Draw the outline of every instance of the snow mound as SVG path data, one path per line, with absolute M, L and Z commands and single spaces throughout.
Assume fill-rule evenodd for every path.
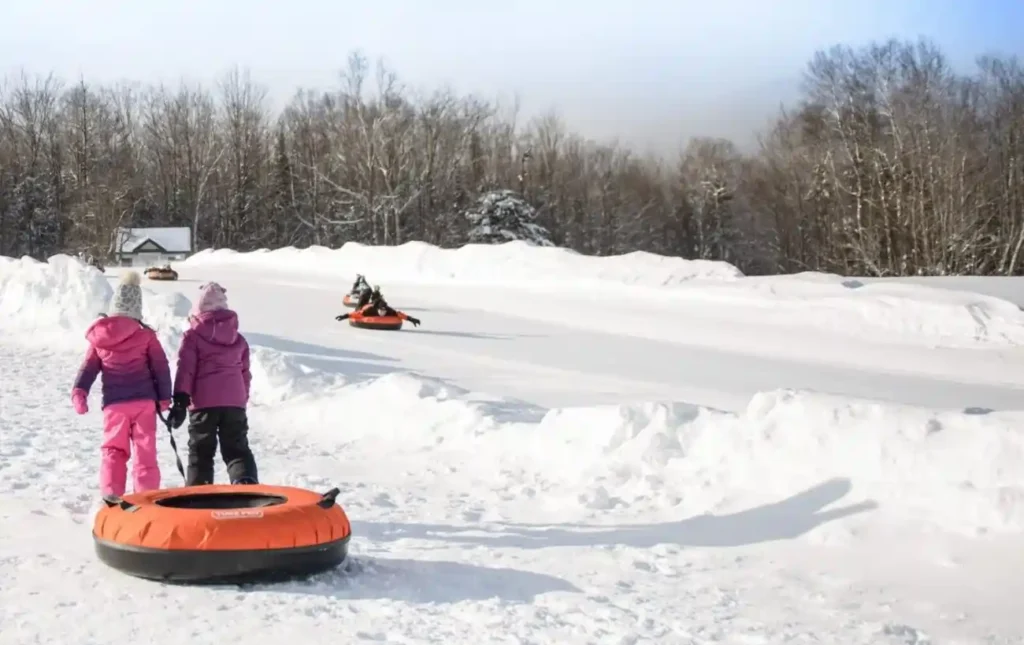
M 616 292 L 614 300 L 594 298 L 590 293 L 565 290 L 514 297 L 504 290 L 478 290 L 471 295 L 472 309 L 613 334 L 627 333 L 666 342 L 726 348 L 753 354 L 816 360 L 823 359 L 859 363 L 858 355 L 843 343 L 847 339 L 873 345 L 962 348 L 1001 348 L 1024 345 L 1024 311 L 1008 300 L 972 292 L 894 282 L 864 284 L 854 279 L 818 274 L 795 276 L 747 277 L 727 282 L 702 282 L 670 288 L 633 287 Z
M 928 287 L 892 284 L 872 284 L 858 289 L 852 294 L 845 294 L 827 299 L 817 315 L 810 314 L 816 324 L 846 331 L 851 334 L 863 333 L 864 328 L 880 330 L 906 341 L 915 341 L 937 346 L 971 346 L 977 344 L 1024 345 L 1024 313 L 1013 303 L 995 297 Z
M 688 508 L 700 512 L 737 512 L 734 496 L 746 505 L 755 499 L 766 503 L 793 495 L 829 480 L 848 480 L 854 501 L 873 503 L 907 521 L 933 522 L 954 531 L 1017 530 L 1024 525 L 1024 413 L 944 412 L 793 391 L 781 391 L 756 394 L 742 414 L 733 414 L 687 405 L 652 404 L 551 412 L 536 429 L 547 436 L 573 428 L 586 428 L 588 437 L 565 440 L 566 456 L 573 453 L 584 465 L 579 476 L 628 500 L 637 495 L 684 499 Z M 642 482 L 657 483 L 654 487 L 636 486 Z
M 252 377 L 250 400 L 253 405 L 271 405 L 286 401 L 295 402 L 325 396 L 346 382 L 339 376 L 326 374 L 283 352 L 270 348 L 250 344 L 250 369 Z
M 903 341 L 945 346 L 972 346 L 979 343 L 1024 345 L 1024 311 L 1010 301 L 977 293 L 901 283 L 863 283 L 858 280 L 824 274 L 800 274 L 795 276 L 774 276 L 770 278 L 748 279 L 749 291 L 772 305 L 765 311 L 764 322 L 783 325 L 797 318 L 804 323 L 854 335 L 862 334 L 867 330 L 876 330 Z
M 944 411 L 855 400 L 837 396 L 782 391 L 755 395 L 735 428 L 745 435 L 728 447 L 718 443 L 708 426 L 702 436 L 703 449 L 726 474 L 718 484 L 772 489 L 779 480 L 779 464 L 785 464 L 790 477 L 802 477 L 805 484 L 816 478 L 840 476 L 849 478 L 883 506 L 902 513 L 905 520 L 935 521 L 954 531 L 1018 530 L 1024 526 L 1024 413 L 973 409 Z
M 362 382 L 348 388 L 336 401 L 342 405 L 351 406 L 372 412 L 386 413 L 388 418 L 416 420 L 412 432 L 408 423 L 375 425 L 370 423 L 357 423 L 346 431 L 352 437 L 373 435 L 373 441 L 395 442 L 425 449 L 432 449 L 439 439 L 446 436 L 475 437 L 494 426 L 481 405 L 470 402 L 468 392 L 439 380 L 408 373 L 392 373 L 381 377 Z
M 674 297 L 693 298 L 726 308 L 721 313 L 729 315 L 729 305 L 757 309 L 759 323 L 783 327 L 796 325 L 813 327 L 853 336 L 880 333 L 899 341 L 932 346 L 967 347 L 981 344 L 1024 345 L 1024 310 L 1008 300 L 972 292 L 893 282 L 863 283 L 855 279 L 817 273 L 805 273 L 788 276 L 745 278 L 730 288 L 708 286 L 673 293 Z
M 496 245 L 471 244 L 455 249 L 445 249 L 421 242 L 411 242 L 391 247 L 369 246 L 349 241 L 340 250 L 321 247 L 298 249 L 293 247 L 242 253 L 231 250 L 205 250 L 180 263 L 190 267 L 225 265 L 355 278 L 356 274 L 366 274 L 372 282 L 424 284 L 457 284 L 540 285 L 549 287 L 561 284 L 576 287 L 607 287 L 613 285 L 674 286 L 697 279 L 712 280 L 733 280 L 743 275 L 736 267 L 726 262 L 686 259 L 639 252 L 616 256 L 586 256 L 564 248 L 534 246 L 520 240 Z
M 115 290 L 102 272 L 70 255 L 54 255 L 44 263 L 28 257 L 17 259 L 0 257 L 0 325 L 5 337 L 25 344 L 80 347 L 85 343 L 84 332 L 107 308 Z M 182 335 L 188 326 L 187 317 L 191 302 L 180 293 L 157 293 L 143 287 L 143 320 L 156 331 L 168 353 L 176 351 Z
M 99 313 L 104 312 L 114 290 L 99 270 L 67 255 L 54 255 L 44 263 L 26 256 L 20 259 L 0 258 L 0 327 L 6 337 L 48 344 L 68 332 L 80 336 L 86 327 L 94 321 Z
M 183 334 L 189 329 L 188 315 L 192 304 L 190 300 L 179 292 L 158 293 L 143 287 L 143 321 L 156 331 L 162 345 L 169 356 L 177 353 Z
M 737 530 L 758 530 L 772 535 L 789 529 L 771 523 L 812 522 L 819 512 L 852 517 L 883 512 L 896 520 L 972 534 L 1024 529 L 1024 412 L 938 411 L 791 391 L 766 392 L 756 395 L 739 415 L 683 403 L 652 403 L 549 410 L 538 422 L 497 420 L 485 404 L 468 400 L 467 392 L 409 374 L 392 374 L 363 383 L 346 386 L 313 404 L 284 405 L 264 413 L 273 425 L 307 437 L 293 439 L 326 445 L 357 441 L 369 455 L 385 451 L 391 459 L 416 463 L 426 452 L 453 451 L 466 459 L 446 459 L 505 490 L 512 480 L 524 488 L 524 499 L 542 497 L 541 507 L 590 511 L 664 514 L 666 510 L 684 518 L 711 514 L 737 522 Z M 503 479 L 495 481 L 495 464 L 501 464 Z

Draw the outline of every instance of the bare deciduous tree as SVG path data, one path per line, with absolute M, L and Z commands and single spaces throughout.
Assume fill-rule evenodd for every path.
M 291 245 L 398 244 L 414 239 L 454 247 L 469 239 L 465 214 L 487 192 L 511 190 L 527 199 L 555 243 L 594 255 L 640 251 L 729 261 L 752 273 L 818 270 L 852 274 L 889 275 L 969 273 L 1015 275 L 1024 272 L 1024 67 L 1016 58 L 983 57 L 973 75 L 958 74 L 933 43 L 888 41 L 859 49 L 838 47 L 818 53 L 807 65 L 803 99 L 780 113 L 775 125 L 762 135 L 757 153 L 743 155 L 729 141 L 696 138 L 673 160 L 640 155 L 617 143 L 595 143 L 578 136 L 554 111 L 520 124 L 518 100 L 505 105 L 443 89 L 417 96 L 386 65 L 352 53 L 336 87 L 320 91 L 301 89 L 277 116 L 266 106 L 266 92 L 242 70 L 232 70 L 213 92 L 184 84 L 177 88 L 100 87 L 82 79 L 66 88 L 53 77 L 12 79 L 0 86 L 0 254 L 44 257 L 57 251 L 103 253 L 116 249 L 115 230 L 128 225 L 190 226 L 199 247 L 228 246 L 240 250 Z

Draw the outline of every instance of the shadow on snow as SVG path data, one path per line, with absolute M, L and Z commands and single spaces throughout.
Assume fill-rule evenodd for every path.
M 246 589 L 297 595 L 313 595 L 342 600 L 369 599 L 385 599 L 416 604 L 453 603 L 494 599 L 515 603 L 530 603 L 539 595 L 552 592 L 582 592 L 578 588 L 563 579 L 547 574 L 501 567 L 491 567 L 459 562 L 384 558 L 360 556 L 351 556 L 339 570 L 313 577 L 305 581 L 272 586 L 256 585 Z
M 301 363 L 311 369 L 327 374 L 341 375 L 350 381 L 361 381 L 386 375 L 399 370 L 398 361 L 394 358 L 358 350 L 342 349 L 298 341 L 263 333 L 250 332 L 245 335 L 251 346 L 258 346 L 272 349 L 299 357 Z
M 869 501 L 823 510 L 849 493 L 851 481 L 837 477 L 781 501 L 726 515 L 703 515 L 669 523 L 597 527 L 575 524 L 547 527 L 524 524 L 508 524 L 496 529 L 403 523 L 352 522 L 354 535 L 378 542 L 412 539 L 436 540 L 480 546 L 522 548 L 627 546 L 646 549 L 663 543 L 697 547 L 735 547 L 798 537 L 825 523 L 877 508 L 877 504 Z M 352 556 L 340 569 L 302 581 L 271 586 L 255 585 L 244 589 L 295 595 L 316 595 L 340 600 L 387 599 L 417 604 L 452 603 L 498 599 L 505 602 L 530 603 L 540 594 L 555 592 L 583 593 L 579 588 L 564 579 L 545 573 L 459 562 Z
M 838 478 L 827 481 L 781 501 L 726 515 L 706 514 L 666 523 L 601 527 L 573 524 L 551 527 L 523 524 L 507 524 L 496 528 L 396 523 L 353 522 L 354 533 L 373 541 L 392 541 L 403 539 L 439 540 L 473 545 L 530 549 L 557 547 L 600 546 L 626 546 L 636 548 L 648 548 L 661 544 L 671 544 L 695 547 L 734 547 L 796 538 L 825 523 L 877 508 L 876 502 L 868 501 L 828 510 L 823 509 L 847 494 L 851 487 L 850 480 Z
M 473 339 L 492 340 L 512 340 L 527 337 L 536 337 L 535 335 L 509 334 L 500 334 L 481 332 L 476 332 L 449 330 L 426 329 L 422 327 L 418 328 L 413 328 L 409 330 L 411 334 Z
M 372 353 L 357 350 L 333 348 L 321 345 L 292 340 L 275 335 L 253 332 L 245 332 L 244 335 L 251 345 L 263 346 L 283 352 L 307 356 L 352 360 L 359 360 L 388 361 L 395 362 L 396 359 Z

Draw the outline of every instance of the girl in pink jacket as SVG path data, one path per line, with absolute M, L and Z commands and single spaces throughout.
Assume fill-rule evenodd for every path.
M 102 403 L 104 426 L 101 453 L 100 485 L 103 496 L 124 496 L 129 456 L 133 453 L 133 489 L 136 493 L 160 488 L 161 476 L 157 460 L 157 404 L 163 410 L 169 409 L 171 396 L 171 379 L 167 358 L 154 331 L 142 322 L 142 298 L 139 273 L 132 271 L 124 275 L 114 294 L 108 314 L 97 321 L 86 332 L 89 348 L 73 384 L 72 401 L 75 411 L 81 415 L 88 412 L 87 396 L 96 378 L 102 373 Z

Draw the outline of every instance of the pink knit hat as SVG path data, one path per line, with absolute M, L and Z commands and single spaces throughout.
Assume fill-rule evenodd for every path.
M 226 289 L 214 281 L 202 285 L 200 288 L 202 292 L 199 298 L 193 305 L 190 315 L 197 316 L 201 313 L 205 312 L 228 309 L 228 305 L 226 295 Z

